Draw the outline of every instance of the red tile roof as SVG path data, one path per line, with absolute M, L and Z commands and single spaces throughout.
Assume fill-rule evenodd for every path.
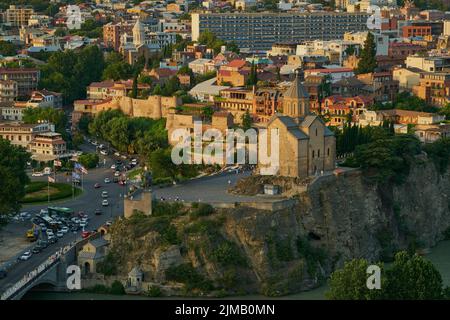
M 245 66 L 246 62 L 245 60 L 236 59 L 234 60 L 233 60 L 229 63 L 227 65 L 228 67 L 237 68 L 243 68 L 241 67 Z

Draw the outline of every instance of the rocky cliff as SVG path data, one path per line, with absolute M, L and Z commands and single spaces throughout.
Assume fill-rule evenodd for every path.
M 230 209 L 193 208 L 169 208 L 152 217 L 138 216 L 115 223 L 112 228 L 111 260 L 118 266 L 117 272 L 124 275 L 138 264 L 143 269 L 146 281 L 164 284 L 185 283 L 184 290 L 178 294 L 189 294 L 201 292 L 229 293 L 260 292 L 267 295 L 278 295 L 310 289 L 322 283 L 334 268 L 348 259 L 362 257 L 372 260 L 388 260 L 397 249 L 419 250 L 433 246 L 443 238 L 443 234 L 450 226 L 450 168 L 443 174 L 439 173 L 432 162 L 423 157 L 414 163 L 405 182 L 399 185 L 382 186 L 368 182 L 360 171 L 353 171 L 342 175 L 321 177 L 308 187 L 307 191 L 296 195 L 297 204 L 293 207 L 273 212 L 241 207 Z

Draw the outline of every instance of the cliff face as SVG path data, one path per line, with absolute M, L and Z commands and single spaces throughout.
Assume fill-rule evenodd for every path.
M 440 174 L 431 161 L 419 161 L 411 169 L 409 176 L 403 184 L 384 187 L 369 183 L 360 171 L 349 172 L 344 175 L 322 177 L 310 186 L 306 192 L 296 195 L 297 202 L 296 206 L 273 212 L 241 207 L 230 209 L 217 209 L 215 213 L 207 216 L 195 217 L 188 211 L 164 221 L 176 230 L 177 239 L 167 242 L 166 226 L 157 232 L 151 226 L 146 229 L 143 225 L 152 225 L 151 219 L 161 219 L 165 217 L 152 217 L 147 221 L 132 225 L 125 220 L 112 227 L 112 249 L 118 257 L 119 271 L 124 274 L 139 264 L 146 273 L 146 280 L 167 284 L 166 271 L 175 265 L 190 264 L 195 271 L 214 286 L 228 292 L 240 293 L 246 292 L 261 292 L 267 295 L 276 295 L 310 289 L 320 284 L 332 270 L 346 260 L 357 257 L 362 257 L 372 260 L 389 259 L 397 249 L 417 249 L 431 247 L 443 238 L 443 232 L 450 227 L 450 167 L 445 174 Z M 197 284 L 191 282 L 190 287 L 197 288 Z

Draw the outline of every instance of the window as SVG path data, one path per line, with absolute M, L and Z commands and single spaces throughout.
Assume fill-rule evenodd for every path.
M 327 156 L 330 156 L 330 148 L 328 148 L 327 151 Z
M 315 151 L 313 149 L 312 154 L 312 158 L 316 157 L 315 156 Z
M 320 148 L 318 151 L 318 156 L 320 159 Z

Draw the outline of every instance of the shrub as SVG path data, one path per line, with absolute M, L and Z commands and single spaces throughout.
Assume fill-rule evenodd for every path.
M 152 297 L 159 297 L 163 296 L 163 292 L 161 290 L 158 286 L 151 286 L 148 290 L 146 294 L 147 296 Z
M 195 289 L 199 289 L 204 291 L 208 291 L 213 289 L 213 284 L 196 271 L 190 263 L 184 264 L 176 266 L 172 266 L 165 270 L 166 279 L 170 281 L 180 282 L 185 284 L 187 289 L 190 290 Z
M 121 282 L 117 280 L 113 282 L 111 286 L 110 293 L 113 294 L 117 295 L 121 295 L 125 294 L 125 290 Z
M 214 208 L 209 204 L 204 203 L 200 203 L 197 208 L 191 211 L 191 217 L 194 218 L 211 215 L 213 212 L 214 214 Z
M 223 266 L 247 266 L 247 261 L 241 254 L 237 246 L 234 242 L 229 241 L 225 241 L 212 251 L 212 258 Z
M 105 275 L 105 276 L 109 276 L 116 275 L 117 273 L 117 259 L 113 252 L 111 251 L 105 256 L 104 260 L 97 263 L 97 269 L 96 267 L 97 272 L 98 272 Z
M 307 264 L 307 271 L 310 276 L 314 276 L 317 274 L 317 270 L 319 263 L 321 264 L 325 263 L 326 257 L 326 252 L 322 249 L 313 247 L 307 239 L 302 237 L 297 237 L 297 250 L 300 256 L 306 260 Z
M 42 189 L 42 194 L 31 196 L 26 196 L 20 201 L 23 203 L 48 202 L 47 186 L 47 182 L 43 182 L 43 184 L 32 184 L 26 192 L 29 193 L 37 192 Z M 68 198 L 72 196 L 72 187 L 70 184 L 60 183 L 53 183 L 49 185 L 53 188 L 57 188 L 58 192 L 50 195 L 50 201 Z M 79 195 L 82 192 L 80 188 L 74 188 L 73 192 L 75 196 Z

